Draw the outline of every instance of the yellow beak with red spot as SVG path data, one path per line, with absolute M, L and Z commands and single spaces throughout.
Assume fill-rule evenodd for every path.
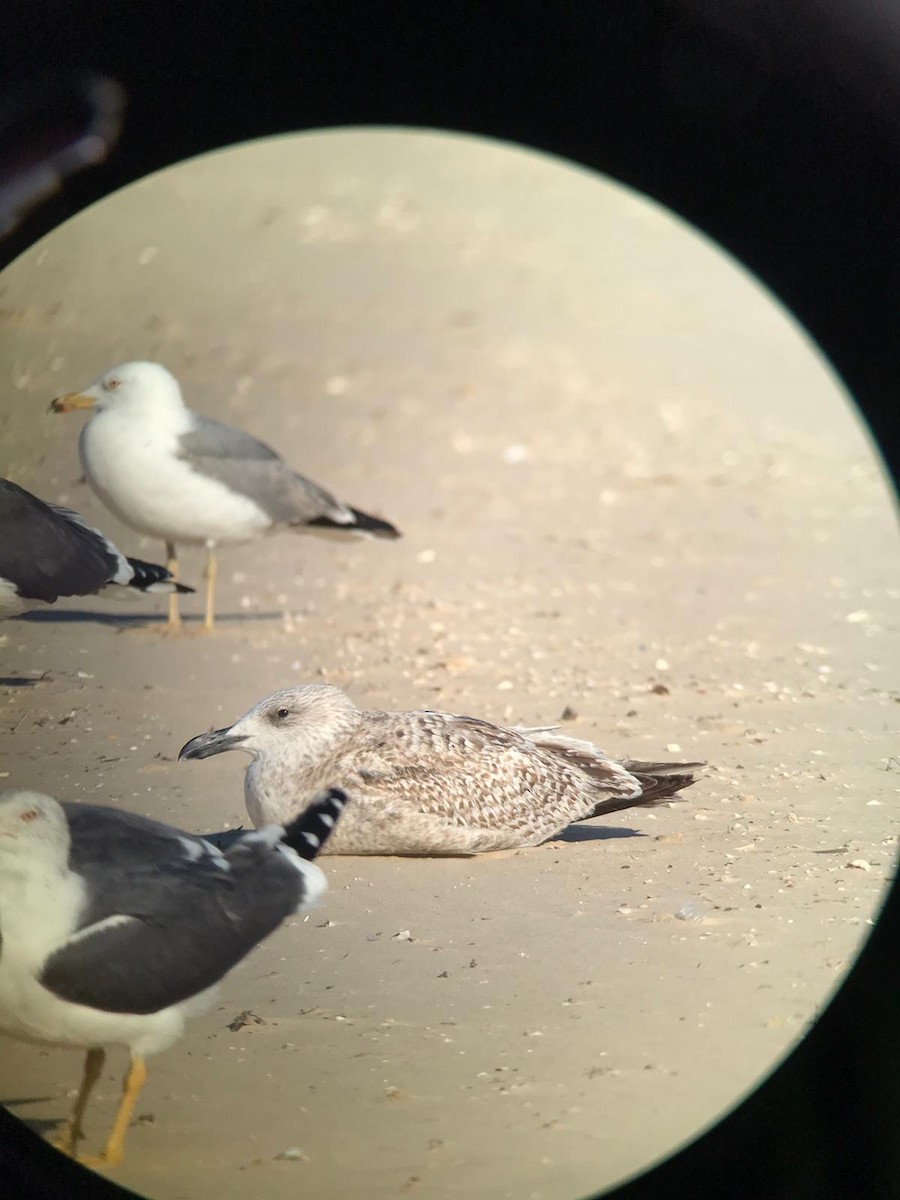
M 79 409 L 89 409 L 94 406 L 95 400 L 92 396 L 81 393 L 68 393 L 52 400 L 49 410 L 59 413 L 64 413 Z

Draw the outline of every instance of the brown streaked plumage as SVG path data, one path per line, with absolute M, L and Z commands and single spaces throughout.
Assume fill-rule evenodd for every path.
M 343 691 L 329 685 L 303 685 L 279 691 L 262 700 L 232 726 L 193 738 L 182 749 L 178 758 L 202 758 L 234 748 L 253 755 L 245 777 L 245 800 L 253 824 L 279 823 L 301 811 L 324 785 L 342 787 L 355 799 L 327 847 L 331 854 L 456 855 L 538 845 L 573 822 L 629 808 L 654 806 L 694 782 L 694 770 L 704 764 L 616 762 L 589 742 L 568 738 L 551 730 L 506 728 L 471 717 L 431 711 L 389 712 L 360 710 Z

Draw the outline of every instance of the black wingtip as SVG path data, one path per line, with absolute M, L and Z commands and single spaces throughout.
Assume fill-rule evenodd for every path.
M 380 518 L 375 517 L 355 509 L 351 509 L 355 519 L 355 529 L 379 536 L 394 539 L 401 537 L 400 531 L 392 524 Z
M 350 507 L 354 520 L 352 524 L 340 522 L 328 517 L 322 516 L 306 522 L 313 527 L 327 528 L 350 533 L 364 533 L 395 540 L 403 535 L 392 523 L 376 517 Z
M 333 832 L 348 801 L 347 794 L 341 789 L 333 787 L 317 796 L 299 816 L 285 826 L 283 842 L 291 848 L 301 857 L 309 861 L 315 859 Z
M 128 557 L 127 561 L 133 572 L 133 576 L 128 586 L 135 590 L 143 592 L 151 592 L 155 591 L 169 593 L 173 591 L 182 594 L 194 593 L 195 589 L 187 585 L 179 583 L 172 579 L 171 572 L 166 568 L 158 564 L 150 563 L 136 558 Z
M 235 829 L 197 835 L 224 854 L 247 835 L 248 831 L 241 826 Z

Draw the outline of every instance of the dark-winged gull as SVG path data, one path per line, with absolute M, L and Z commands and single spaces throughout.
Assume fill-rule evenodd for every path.
M 0 479 L 0 619 L 11 617 L 34 608 L 53 604 L 61 597 L 87 596 L 99 593 L 108 587 L 111 594 L 193 592 L 192 588 L 175 582 L 167 568 L 122 555 L 109 539 L 86 523 L 81 515 L 71 509 L 46 503 L 9 480 Z
M 334 829 L 347 797 L 331 788 L 296 821 L 243 834 L 223 853 L 201 837 L 119 809 L 60 802 L 33 791 L 0 792 L 0 1031 L 22 1041 L 87 1049 L 83 1077 L 71 1118 L 55 1144 L 85 1163 L 114 1165 L 122 1160 L 124 1135 L 146 1075 L 145 1056 L 169 1048 L 183 1033 L 186 1018 L 210 1006 L 219 980 L 289 916 L 313 905 L 326 890 L 325 876 L 312 861 Z M 101 1156 L 87 1159 L 77 1154 L 86 1105 L 103 1067 L 106 1045 L 127 1045 L 132 1056 L 114 1124 Z
M 400 532 L 388 522 L 350 507 L 315 483 L 293 471 L 272 448 L 248 434 L 186 408 L 178 382 L 167 369 L 157 363 L 133 362 L 110 369 L 84 392 L 67 394 L 51 402 L 57 413 L 86 407 L 94 410 L 78 441 L 83 473 L 96 494 L 117 517 L 136 530 L 165 540 L 169 570 L 177 573 L 177 544 L 202 544 L 207 548 L 205 630 L 213 630 L 216 565 L 215 549 L 219 545 L 244 543 L 283 528 L 323 533 L 338 532 L 397 538 Z M 169 629 L 180 626 L 177 598 L 172 597 L 169 609 Z
M 326 782 L 350 791 L 355 801 L 325 852 L 335 854 L 466 854 L 537 845 L 577 821 L 630 808 L 655 806 L 694 782 L 694 770 L 704 764 L 614 761 L 593 744 L 560 735 L 552 730 L 507 728 L 471 717 L 431 711 L 389 712 L 360 710 L 345 693 L 329 685 L 302 685 L 279 691 L 262 700 L 232 726 L 192 738 L 180 751 L 179 759 L 198 759 L 236 748 L 253 756 L 245 776 L 245 801 L 253 825 L 283 821 L 300 812 Z

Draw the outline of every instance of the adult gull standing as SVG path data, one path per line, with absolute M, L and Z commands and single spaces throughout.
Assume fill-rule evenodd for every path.
M 506 728 L 473 717 L 433 711 L 389 712 L 360 710 L 344 692 L 330 685 L 303 685 L 281 690 L 260 701 L 232 726 L 194 737 L 180 750 L 179 759 L 200 759 L 235 748 L 253 756 L 245 776 L 245 801 L 255 826 L 296 816 L 325 783 L 347 789 L 355 800 L 325 852 L 337 854 L 467 854 L 540 844 L 574 822 L 634 807 L 653 807 L 694 782 L 694 770 L 704 764 L 615 761 L 591 743 L 563 736 L 549 729 Z
M 11 617 L 38 607 L 52 605 L 61 597 L 87 596 L 101 593 L 122 594 L 188 593 L 194 590 L 173 580 L 167 568 L 123 555 L 101 532 L 89 526 L 81 515 L 71 509 L 46 503 L 11 481 L 0 478 L 0 619 Z
M 79 435 L 79 452 L 85 477 L 102 502 L 123 522 L 142 533 L 165 540 L 169 569 L 176 574 L 178 544 L 202 544 L 207 548 L 205 630 L 213 630 L 217 546 L 244 543 L 285 527 L 316 533 L 347 533 L 396 538 L 400 534 L 392 524 L 347 505 L 317 484 L 292 470 L 271 447 L 242 431 L 186 408 L 178 382 L 164 366 L 149 362 L 130 362 L 109 370 L 85 391 L 57 397 L 50 407 L 59 413 L 88 407 L 94 411 Z M 170 598 L 169 629 L 180 626 L 177 597 Z
M 145 1056 L 169 1048 L 183 1033 L 186 1018 L 210 1006 L 218 981 L 289 916 L 313 905 L 326 890 L 326 879 L 312 860 L 333 831 L 347 798 L 333 788 L 315 800 L 308 811 L 286 827 L 269 826 L 236 838 L 224 853 L 201 837 L 126 811 L 86 804 L 64 803 L 31 791 L 0 792 L 0 1032 L 22 1041 L 86 1049 L 83 1077 L 71 1118 L 56 1141 L 58 1148 L 90 1165 L 120 1163 L 125 1134 L 146 1075 Z M 113 1127 L 100 1157 L 87 1158 L 77 1154 L 87 1102 L 103 1068 L 106 1044 L 127 1045 L 132 1058 Z

